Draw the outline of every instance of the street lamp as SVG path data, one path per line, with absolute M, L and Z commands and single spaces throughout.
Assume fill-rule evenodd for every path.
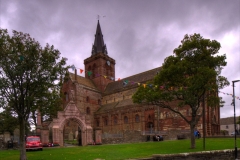
M 235 139 L 235 159 L 237 159 L 237 150 L 236 137 L 236 120 L 235 107 L 235 98 L 234 85 L 235 82 L 239 82 L 240 80 L 234 80 L 236 81 L 232 81 L 233 87 L 233 99 L 234 113 L 234 127 L 235 133 L 234 131 Z

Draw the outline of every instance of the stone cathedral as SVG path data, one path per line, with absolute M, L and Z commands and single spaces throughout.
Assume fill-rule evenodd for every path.
M 62 89 L 64 95 L 63 100 L 63 111 L 58 112 L 58 117 L 51 122 L 47 127 L 41 129 L 41 137 L 43 141 L 48 141 L 49 133 L 53 142 L 62 145 L 64 140 L 70 137 L 78 140 L 80 145 L 115 143 L 138 142 L 146 141 L 150 137 L 156 134 L 163 135 L 165 139 L 176 139 L 179 134 L 190 134 L 190 126 L 181 118 L 168 110 L 157 107 L 157 106 L 134 104 L 132 100 L 132 96 L 136 91 L 138 87 L 138 83 L 145 83 L 150 80 L 160 71 L 161 67 L 156 68 L 119 80 L 115 78 L 115 69 L 116 61 L 111 57 L 111 53 L 108 53 L 106 45 L 104 42 L 103 36 L 99 21 L 98 20 L 94 42 L 91 52 L 89 52 L 89 57 L 84 60 L 85 70 L 85 77 L 77 75 L 77 71 L 70 73 L 65 79 Z M 207 136 L 220 134 L 220 111 L 219 107 L 206 107 L 205 117 L 206 135 Z M 202 119 L 200 119 L 196 129 L 202 132 L 203 128 Z M 182 111 L 186 116 L 191 115 L 189 108 L 183 108 Z M 125 81 L 134 82 L 138 82 L 133 84 L 126 84 Z

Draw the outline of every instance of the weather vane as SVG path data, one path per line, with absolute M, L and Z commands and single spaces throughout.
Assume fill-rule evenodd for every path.
M 104 16 L 97 15 L 97 19 L 100 20 L 100 17 L 104 17 L 102 18 L 106 17 L 104 14 Z

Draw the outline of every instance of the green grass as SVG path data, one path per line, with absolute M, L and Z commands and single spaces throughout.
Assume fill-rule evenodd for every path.
M 69 144 L 71 144 L 78 145 L 78 141 L 75 139 L 73 140 L 64 140 L 64 143 Z
M 156 142 L 149 142 L 126 144 L 103 145 L 72 147 L 48 148 L 44 148 L 43 151 L 31 151 L 27 153 L 28 160 L 72 160 L 92 160 L 96 159 L 115 160 L 121 160 L 133 158 L 138 158 L 151 157 L 152 154 L 164 154 L 181 153 L 192 152 L 203 151 L 203 139 L 196 139 L 196 149 L 190 149 L 190 139 L 184 140 L 179 140 Z M 215 150 L 234 149 L 234 138 L 206 138 L 206 150 Z M 5 150 L 0 152 L 0 160 L 14 160 L 19 159 L 19 150 Z M 240 144 L 240 140 L 238 137 L 237 144 Z

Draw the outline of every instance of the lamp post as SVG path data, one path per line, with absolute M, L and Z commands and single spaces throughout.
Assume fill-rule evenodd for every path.
M 233 99 L 234 113 L 234 128 L 235 132 L 234 130 L 235 140 L 235 159 L 237 159 L 237 149 L 236 136 L 236 120 L 235 107 L 235 98 L 234 85 L 235 82 L 239 82 L 240 80 L 234 80 L 236 81 L 232 81 L 233 87 Z

